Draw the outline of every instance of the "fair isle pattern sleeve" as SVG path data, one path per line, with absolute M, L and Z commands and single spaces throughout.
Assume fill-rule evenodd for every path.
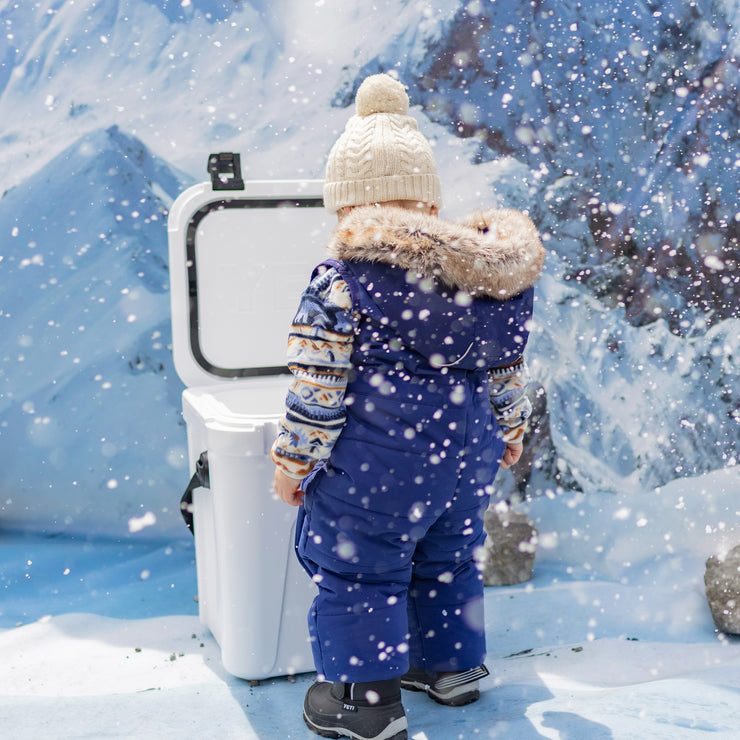
M 504 441 L 508 443 L 521 443 L 527 427 L 527 423 L 532 411 L 531 403 L 526 394 L 526 388 L 530 381 L 529 371 L 522 356 L 515 362 L 509 365 L 488 369 L 489 395 L 493 410 L 502 433 Z
M 288 366 L 294 377 L 286 398 L 286 412 L 279 425 L 277 438 L 270 452 L 273 460 L 290 478 L 301 479 L 311 471 L 318 461 L 328 456 L 345 422 L 346 414 L 344 400 L 355 328 L 355 320 L 352 313 L 352 299 L 347 285 L 335 268 L 328 268 L 315 276 L 304 293 L 289 333 L 288 346 Z

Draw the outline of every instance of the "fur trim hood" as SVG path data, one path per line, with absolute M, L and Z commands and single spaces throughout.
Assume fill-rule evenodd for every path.
M 388 263 L 406 270 L 414 270 L 424 276 L 436 278 L 445 286 L 465 291 L 474 296 L 506 300 L 519 294 L 536 283 L 543 269 L 545 252 L 534 224 L 524 213 L 513 209 L 494 209 L 475 213 L 463 222 L 453 223 L 429 215 L 391 206 L 354 208 L 341 222 L 333 234 L 328 247 L 329 256 L 338 260 Z

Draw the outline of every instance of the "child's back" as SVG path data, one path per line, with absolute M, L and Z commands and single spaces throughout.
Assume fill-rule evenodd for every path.
M 406 736 L 399 686 L 423 690 L 442 703 L 460 704 L 477 698 L 485 650 L 482 583 L 475 556 L 484 539 L 483 517 L 500 460 L 515 461 L 521 453 L 521 437 L 530 410 L 524 391 L 526 376 L 522 355 L 532 310 L 533 286 L 541 270 L 544 252 L 529 218 L 513 210 L 478 214 L 469 224 L 452 224 L 436 218 L 440 190 L 430 148 L 408 115 L 404 87 L 384 74 L 366 80 L 358 91 L 357 112 L 330 154 L 325 191 L 326 207 L 340 213 L 340 224 L 329 245 L 330 258 L 316 269 L 294 321 L 289 342 L 289 365 L 296 376 L 272 459 L 277 463 L 276 491 L 287 503 L 300 504 L 298 558 L 320 587 L 308 620 L 317 672 L 330 682 L 312 685 L 303 707 L 307 723 L 315 732 L 348 734 L 355 738 Z

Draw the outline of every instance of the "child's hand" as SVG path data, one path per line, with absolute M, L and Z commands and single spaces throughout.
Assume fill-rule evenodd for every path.
M 507 469 L 516 463 L 521 457 L 523 450 L 523 444 L 521 443 L 507 443 L 506 449 L 503 455 L 500 467 L 503 469 Z
M 278 467 L 276 467 L 274 478 L 274 491 L 281 500 L 286 503 L 293 506 L 298 506 L 303 502 L 304 491 L 299 489 L 301 481 L 288 476 Z

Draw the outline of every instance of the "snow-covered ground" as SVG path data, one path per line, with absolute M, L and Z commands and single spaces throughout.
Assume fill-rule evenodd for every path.
M 541 531 L 533 581 L 486 592 L 490 676 L 479 703 L 460 709 L 441 708 L 417 693 L 406 696 L 411 738 L 662 738 L 737 737 L 740 724 L 740 639 L 717 634 L 703 593 L 704 560 L 740 543 L 739 319 L 727 317 L 708 328 L 702 315 L 688 316 L 678 337 L 663 319 L 638 328 L 626 320 L 625 311 L 569 277 L 586 265 L 608 283 L 615 263 L 602 264 L 587 218 L 592 195 L 645 232 L 662 227 L 661 242 L 682 244 L 710 192 L 717 223 L 738 221 L 736 100 L 738 0 L 576 2 L 380 0 L 368 5 L 327 0 L 43 0 L 0 4 L 4 46 L 0 47 L 0 460 L 0 736 L 10 738 L 309 738 L 299 712 L 309 675 L 250 684 L 223 671 L 216 642 L 198 622 L 193 545 L 179 518 L 176 504 L 189 476 L 179 381 L 172 365 L 165 221 L 173 199 L 188 185 L 203 179 L 210 151 L 239 151 L 247 178 L 319 178 L 327 150 L 344 124 L 357 76 L 393 66 L 412 87 L 413 114 L 435 147 L 449 219 L 488 205 L 524 207 L 537 221 L 549 252 L 528 357 L 536 382 L 546 391 L 553 467 L 574 490 L 559 490 L 549 469 L 531 478 L 526 509 Z M 645 310 L 657 315 L 682 303 L 666 281 L 644 295 Z M 710 265 L 718 266 L 714 231 L 699 242 Z M 491 149 L 479 134 L 456 138 L 477 121 L 489 125 Z M 499 489 L 513 491 L 511 474 L 502 474 Z
M 433 740 L 464 738 L 575 738 L 585 740 L 640 738 L 735 738 L 740 721 L 740 639 L 717 634 L 703 591 L 704 558 L 721 542 L 727 547 L 736 540 L 740 477 L 738 467 L 676 482 L 638 498 L 611 493 L 539 499 L 526 508 L 540 527 L 541 545 L 531 583 L 485 589 L 490 675 L 480 702 L 458 709 L 438 706 L 420 694 L 404 694 L 411 738 Z M 0 727 L 7 738 L 234 738 L 265 740 L 314 737 L 301 722 L 301 701 L 312 674 L 266 680 L 256 686 L 228 675 L 220 665 L 219 647 L 198 621 L 192 546 L 187 542 L 137 544 L 17 535 L 2 538 L 0 565 L 6 594 L 0 612 Z

